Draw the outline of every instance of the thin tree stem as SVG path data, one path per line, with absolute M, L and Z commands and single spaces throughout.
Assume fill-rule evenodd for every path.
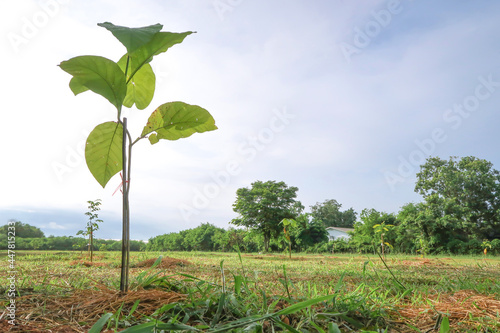
M 120 291 L 123 292 L 128 292 L 128 283 L 129 245 L 129 214 L 128 191 L 128 170 L 127 155 L 127 118 L 123 118 L 122 124 L 123 128 L 122 155 L 122 161 L 123 183 L 122 187 L 123 191 L 122 216 L 123 221 L 122 226 L 122 259 L 121 268 Z

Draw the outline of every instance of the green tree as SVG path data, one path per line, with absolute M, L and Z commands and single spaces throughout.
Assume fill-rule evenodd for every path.
M 423 256 L 430 252 L 442 252 L 446 251 L 448 244 L 454 240 L 464 241 L 466 236 L 460 226 L 460 224 L 453 215 L 444 213 L 441 205 L 435 202 L 438 197 L 431 197 L 428 202 L 415 203 L 410 203 L 403 206 L 398 214 L 398 219 L 399 225 L 396 227 L 397 235 L 394 245 L 400 252 L 420 252 Z M 451 207 L 447 207 L 446 211 L 449 212 Z
M 428 217 L 426 213 L 426 208 L 424 203 L 413 204 L 415 203 L 409 203 L 401 207 L 397 217 L 400 223 L 396 228 L 396 239 L 394 244 L 395 248 L 401 252 L 408 253 L 414 253 L 420 249 L 423 244 L 429 244 L 429 238 L 430 225 L 434 221 Z
M 213 249 L 216 251 L 220 251 L 224 252 L 230 249 L 229 246 L 229 235 L 227 231 L 223 229 L 217 229 L 214 233 L 211 239 L 213 244 Z
M 230 227 L 226 232 L 228 244 L 227 242 L 227 248 L 231 250 L 241 249 L 241 248 L 244 244 L 244 239 L 248 231 L 243 229 L 239 229 Z
M 184 247 L 188 250 L 197 251 L 214 251 L 214 245 L 213 238 L 217 231 L 221 231 L 221 228 L 218 228 L 213 225 L 209 223 L 202 223 L 201 225 L 195 228 L 186 230 L 184 232 L 183 239 L 183 243 Z
M 187 250 L 183 246 L 183 236 L 179 233 L 173 232 L 167 234 L 159 235 L 155 237 L 149 239 L 146 249 L 149 251 L 182 251 Z
M 100 228 L 98 224 L 103 222 L 98 216 L 97 212 L 101 209 L 100 206 L 102 204 L 100 199 L 96 199 L 94 202 L 90 200 L 86 202 L 90 205 L 87 206 L 89 211 L 84 214 L 88 217 L 87 225 L 85 230 L 79 230 L 76 235 L 83 235 L 89 237 L 88 250 L 90 253 L 90 261 L 93 262 L 93 251 L 94 245 L 93 241 L 94 237 L 94 232 Z
M 2 235 L 7 235 L 8 229 L 10 225 L 10 227 L 14 226 L 15 227 L 15 231 L 16 237 L 21 238 L 41 238 L 45 237 L 45 236 L 41 229 L 37 227 L 30 225 L 29 224 L 14 220 L 10 220 L 9 222 L 15 222 L 14 225 L 10 224 L 2 225 L 4 226 L 0 227 L 0 231 Z
M 300 251 L 308 250 L 306 249 L 316 246 L 321 243 L 328 242 L 328 233 L 325 227 L 322 223 L 315 220 L 314 219 L 310 220 L 310 214 L 301 214 L 297 219 L 297 226 L 294 231 L 295 231 L 294 237 L 297 249 Z
M 324 201 L 323 203 L 317 203 L 311 207 L 311 214 L 315 220 L 321 222 L 326 227 L 339 227 L 352 228 L 357 218 L 357 214 L 352 207 L 345 211 L 340 211 L 342 205 L 333 199 Z
M 296 200 L 298 187 L 289 187 L 283 182 L 269 181 L 265 182 L 257 181 L 251 184 L 251 188 L 241 188 L 237 190 L 237 197 L 236 201 L 233 205 L 233 210 L 240 216 L 230 222 L 235 225 L 242 226 L 259 231 L 264 236 L 264 250 L 268 251 L 271 238 L 275 238 L 280 235 L 282 228 L 279 223 L 284 219 L 295 219 L 301 212 L 304 208 L 300 202 Z
M 475 157 L 464 157 L 459 160 L 453 156 L 448 161 L 435 157 L 431 157 L 422 165 L 417 177 L 415 191 L 423 196 L 430 209 L 434 211 L 434 215 L 442 218 L 441 224 L 454 224 L 453 229 L 455 233 L 461 232 L 463 237 L 479 239 L 491 239 L 499 236 L 500 224 L 500 173 L 494 169 L 492 163 Z

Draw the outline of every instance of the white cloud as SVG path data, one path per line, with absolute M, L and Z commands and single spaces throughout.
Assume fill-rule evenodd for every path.
M 59 223 L 53 222 L 48 222 L 50 223 L 46 226 L 43 227 L 49 229 L 54 230 L 67 230 L 68 228 L 66 226 L 58 224 Z

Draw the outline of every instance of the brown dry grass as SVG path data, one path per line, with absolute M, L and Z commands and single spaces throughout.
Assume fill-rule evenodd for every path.
M 168 257 L 163 257 L 160 263 L 157 267 L 158 268 L 166 269 L 169 268 L 173 268 L 178 266 L 182 266 L 180 267 L 191 265 L 189 261 L 181 259 L 177 259 Z M 153 266 L 153 265 L 157 259 L 148 259 L 135 264 L 130 266 L 135 268 L 142 267 L 149 267 Z
M 58 295 L 44 297 L 40 294 L 35 297 L 32 295 L 19 297 L 16 301 L 17 306 L 16 320 L 20 325 L 13 327 L 5 322 L 0 322 L 1 332 L 35 332 L 39 329 L 50 327 L 50 330 L 43 330 L 39 332 L 86 332 L 92 325 L 80 326 L 81 322 L 94 323 L 104 314 L 109 312 L 115 313 L 123 303 L 123 309 L 130 309 L 136 301 L 140 300 L 134 316 L 138 317 L 151 314 L 163 305 L 181 301 L 185 299 L 185 295 L 157 290 L 134 290 L 124 294 L 101 285 L 96 289 L 76 290 L 64 297 Z M 62 322 L 66 325 L 57 325 Z
M 97 267 L 102 267 L 109 266 L 109 264 L 100 262 L 93 262 L 82 260 L 74 260 L 69 263 L 69 266 L 74 266 L 81 265 L 87 267 L 92 267 L 90 266 Z
M 404 318 L 404 321 L 418 327 L 424 331 L 432 328 L 435 324 L 439 313 L 444 314 L 449 318 L 451 326 L 455 326 L 458 322 L 465 324 L 470 321 L 470 318 L 496 318 L 500 312 L 500 301 L 491 296 L 480 295 L 473 291 L 467 290 L 461 290 L 450 294 L 426 295 L 425 298 L 431 304 L 425 305 L 412 305 L 410 304 L 398 306 L 398 314 Z

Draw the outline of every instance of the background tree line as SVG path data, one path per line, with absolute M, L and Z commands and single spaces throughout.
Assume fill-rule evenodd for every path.
M 46 237 L 40 228 L 18 221 L 15 221 L 15 229 L 16 239 L 15 237 L 16 250 L 73 250 L 88 251 L 88 239 L 80 237 L 66 236 L 51 236 Z M 121 241 L 112 240 L 94 239 L 93 251 L 121 251 Z M 0 248 L 6 249 L 8 241 L 8 224 L 0 227 Z M 131 251 L 141 251 L 145 250 L 146 244 L 141 241 L 131 241 Z
M 309 214 L 304 212 L 304 206 L 296 199 L 298 188 L 290 187 L 283 182 L 269 181 L 256 181 L 248 188 L 238 189 L 233 209 L 239 216 L 229 222 L 235 226 L 225 230 L 206 222 L 195 228 L 152 237 L 147 244 L 141 242 L 131 243 L 131 250 L 166 251 L 232 251 L 255 252 L 268 251 L 279 252 L 288 250 L 288 240 L 285 236 L 283 219 L 292 219 L 296 221 L 288 231 L 293 252 L 333 252 L 370 253 L 380 250 L 383 242 L 385 252 L 416 254 L 480 254 L 486 249 L 492 254 L 500 254 L 500 174 L 489 161 L 471 157 L 442 159 L 432 156 L 420 167 L 414 191 L 422 195 L 423 201 L 404 205 L 397 213 L 380 212 L 374 209 L 364 209 L 358 218 L 353 208 L 342 210 L 342 205 L 332 199 L 311 206 Z M 16 249 L 62 250 L 83 249 L 87 246 L 87 239 L 71 237 L 45 237 L 39 228 L 20 223 L 17 227 Z M 350 239 L 328 240 L 327 227 L 353 228 Z M 120 241 L 96 240 L 95 250 L 120 250 Z M 0 235 L 0 246 L 6 246 L 6 225 Z
M 248 188 L 238 188 L 233 210 L 240 215 L 229 223 L 244 228 L 226 230 L 207 224 L 197 228 L 151 238 L 147 248 L 151 250 L 212 250 L 233 251 L 236 245 L 241 251 L 285 251 L 287 246 L 281 220 L 294 218 L 297 222 L 290 232 L 292 247 L 294 251 L 327 252 L 331 251 L 365 253 L 379 251 L 382 245 L 386 251 L 417 254 L 480 254 L 485 249 L 494 254 L 500 253 L 500 174 L 489 161 L 472 157 L 450 157 L 448 161 L 432 156 L 420 167 L 414 191 L 422 195 L 423 202 L 405 204 L 398 213 L 380 212 L 374 209 L 364 209 L 357 221 L 357 214 L 352 208 L 342 211 L 340 205 L 334 198 L 311 206 L 310 213 L 303 213 L 304 206 L 296 199 L 298 188 L 287 186 L 284 182 L 266 181 L 256 181 Z M 326 227 L 353 227 L 350 240 L 328 241 Z M 203 238 L 192 238 L 191 234 L 204 234 Z M 196 239 L 204 239 L 202 243 Z

